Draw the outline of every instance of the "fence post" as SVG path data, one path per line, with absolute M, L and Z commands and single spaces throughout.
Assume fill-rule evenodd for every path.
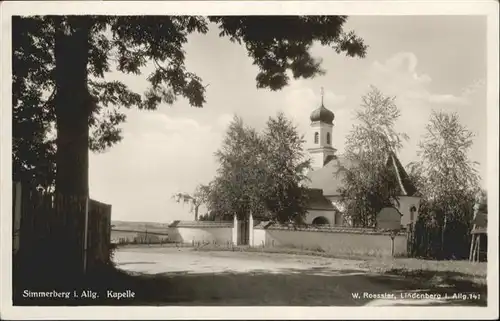
M 232 243 L 233 245 L 237 245 L 238 243 L 238 220 L 236 214 L 234 214 L 233 221 L 232 239 Z
M 89 198 L 88 195 L 85 199 L 85 213 L 84 236 L 83 263 L 83 272 L 86 273 L 87 271 L 87 260 L 88 252 L 87 254 L 88 246 L 88 229 L 89 209 Z
M 249 232 L 249 246 L 252 247 L 254 246 L 254 221 L 253 217 L 252 212 L 250 212 L 249 219 L 248 234 Z
M 390 235 L 391 241 L 391 256 L 394 257 L 394 239 L 396 235 L 396 232 L 392 231 Z
M 20 244 L 20 240 L 21 218 L 22 195 L 22 186 L 20 182 L 16 182 L 14 186 L 14 192 L 15 198 L 14 209 L 13 230 L 14 242 L 13 246 L 14 252 L 15 254 L 19 250 Z
M 411 257 L 412 255 L 412 245 L 413 241 L 412 230 L 412 224 L 408 224 L 407 227 L 406 233 L 407 249 L 407 257 Z

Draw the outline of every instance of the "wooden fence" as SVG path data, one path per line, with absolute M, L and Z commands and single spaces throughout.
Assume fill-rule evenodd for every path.
M 38 191 L 30 186 L 13 183 L 13 250 L 14 262 L 21 264 L 18 269 L 28 269 L 27 274 L 32 270 L 42 273 L 84 272 L 100 264 L 108 262 L 109 258 L 111 219 L 111 206 L 83 197 L 65 197 L 57 194 Z M 36 264 L 36 269 L 31 265 Z M 25 264 L 19 262 L 30 262 Z
M 152 232 L 147 230 L 132 230 L 120 229 L 112 228 L 111 233 L 111 242 L 119 245 L 132 244 L 164 244 L 169 243 L 169 233 Z
M 407 242 L 408 256 L 429 259 L 467 259 L 469 255 L 470 240 L 470 227 L 466 224 L 459 222 L 449 222 L 444 230 L 439 226 L 431 226 L 423 221 L 417 221 L 416 225 L 409 225 L 407 229 Z
M 98 265 L 107 264 L 109 260 L 109 255 L 111 240 L 111 205 L 105 204 L 94 200 L 90 200 L 89 205 L 88 218 L 87 239 L 88 248 L 86 252 L 87 263 L 86 261 L 87 268 L 92 268 Z

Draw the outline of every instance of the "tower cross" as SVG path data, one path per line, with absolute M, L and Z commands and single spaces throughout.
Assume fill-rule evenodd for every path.
M 323 107 L 324 103 L 324 87 L 321 87 L 321 104 Z

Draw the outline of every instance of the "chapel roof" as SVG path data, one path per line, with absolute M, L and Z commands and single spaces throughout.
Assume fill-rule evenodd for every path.
M 392 167 L 395 173 L 398 180 L 399 196 L 414 196 L 417 192 L 417 190 L 403 166 L 398 158 L 393 151 L 389 155 L 387 162 L 387 165 Z
M 323 191 L 320 189 L 311 188 L 307 190 L 308 202 L 308 208 L 310 209 L 331 210 L 335 210 L 335 206 L 323 195 Z
M 320 189 L 323 191 L 323 195 L 328 196 L 339 195 L 339 190 L 343 185 L 343 174 L 346 168 L 352 167 L 352 163 L 344 157 L 340 156 L 335 156 L 331 155 L 327 157 L 327 158 L 323 167 L 310 171 L 307 176 L 309 180 L 309 188 Z
M 355 166 L 355 162 L 352 161 L 343 156 L 336 156 L 330 155 L 325 160 L 324 167 L 310 171 L 307 176 L 309 188 L 322 190 L 324 196 L 336 196 L 340 195 L 339 189 L 344 186 L 343 180 L 345 171 Z M 417 190 L 411 181 L 407 173 L 399 160 L 395 154 L 391 152 L 388 157 L 386 165 L 397 175 L 395 175 L 398 181 L 398 196 L 412 196 L 416 194 Z
M 321 122 L 329 124 L 333 124 L 333 121 L 335 117 L 334 113 L 325 107 L 322 102 L 320 107 L 316 109 L 311 113 L 310 118 L 311 122 Z

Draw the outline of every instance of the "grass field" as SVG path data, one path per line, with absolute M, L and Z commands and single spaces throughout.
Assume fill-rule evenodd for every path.
M 196 251 L 231 251 L 254 252 L 276 253 L 319 256 L 322 257 L 339 258 L 365 261 L 365 265 L 375 272 L 386 272 L 390 270 L 398 270 L 396 269 L 411 271 L 422 270 L 426 271 L 451 272 L 456 272 L 478 277 L 486 277 L 487 262 L 451 261 L 441 261 L 399 257 L 394 258 L 388 257 L 376 257 L 365 255 L 360 255 L 356 256 L 332 253 L 311 249 L 305 249 L 282 247 L 251 247 L 239 246 L 231 247 L 208 244 L 199 246 L 192 248 Z
M 409 273 L 417 271 L 424 271 L 443 272 L 458 273 L 476 278 L 479 280 L 486 279 L 487 271 L 487 263 L 483 262 L 455 261 L 443 261 L 427 260 L 411 258 L 394 258 L 396 259 L 368 260 L 365 263 L 367 267 L 376 272 L 403 271 Z

